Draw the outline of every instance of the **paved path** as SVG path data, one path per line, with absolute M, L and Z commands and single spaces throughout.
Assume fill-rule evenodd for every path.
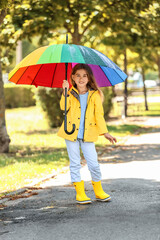
M 70 183 L 70 176 L 68 171 L 40 184 L 41 189 L 29 189 L 22 195 L 29 198 L 19 198 L 15 200 L 9 200 L 3 203 L 7 206 L 1 210 L 0 217 L 0 240 L 39 240 L 43 239 L 48 240 L 65 240 L 69 239 L 80 240 L 97 240 L 101 239 L 110 240 L 160 240 L 160 176 L 159 172 L 160 166 L 160 133 L 158 127 L 155 132 L 145 134 L 129 138 L 124 146 L 109 147 L 110 151 L 99 154 L 99 160 L 102 172 L 104 190 L 112 195 L 112 201 L 107 203 L 100 203 L 95 201 L 89 173 L 86 165 L 81 169 L 82 176 L 86 181 L 86 192 L 93 200 L 92 204 L 83 206 L 75 204 L 75 191 L 73 187 Z

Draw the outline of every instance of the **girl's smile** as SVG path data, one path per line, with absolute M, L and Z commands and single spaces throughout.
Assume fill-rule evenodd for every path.
M 74 75 L 72 75 L 72 77 L 77 86 L 77 88 L 80 94 L 82 91 L 87 91 L 87 85 L 88 81 L 89 81 L 87 72 L 83 69 L 80 69 L 79 71 L 78 69 Z

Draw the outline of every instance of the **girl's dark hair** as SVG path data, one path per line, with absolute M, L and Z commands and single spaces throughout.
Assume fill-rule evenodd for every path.
M 79 64 L 81 63 L 77 64 L 73 67 L 70 78 L 71 83 L 76 89 L 77 87 L 77 86 L 72 77 L 72 75 L 76 75 L 74 74 L 79 70 L 83 69 L 87 72 L 88 80 L 89 80 L 87 84 L 87 88 L 89 89 L 98 90 L 99 93 L 101 97 L 102 103 L 104 99 L 104 97 L 103 92 L 100 90 L 97 84 L 91 68 L 86 64 Z

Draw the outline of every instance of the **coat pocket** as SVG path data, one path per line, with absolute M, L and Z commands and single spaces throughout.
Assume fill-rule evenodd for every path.
M 97 126 L 95 122 L 91 122 L 88 127 L 88 136 L 91 137 L 96 138 L 98 135 L 98 131 Z
M 96 123 L 95 122 L 91 122 L 89 125 L 89 126 L 94 127 L 96 126 Z

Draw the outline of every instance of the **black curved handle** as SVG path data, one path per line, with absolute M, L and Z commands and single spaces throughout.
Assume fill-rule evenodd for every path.
M 65 115 L 64 126 L 64 130 L 66 134 L 70 135 L 74 133 L 76 125 L 75 127 L 75 124 L 72 124 L 73 127 L 70 133 L 67 129 L 67 88 L 65 88 Z
M 75 127 L 75 124 L 72 124 L 73 127 L 70 133 L 67 129 L 67 88 L 65 88 L 65 115 L 64 126 L 64 130 L 66 134 L 70 135 L 74 133 L 76 125 Z M 67 81 L 67 73 L 68 63 L 65 63 L 65 77 Z M 66 36 L 66 44 L 68 44 L 68 33 Z
M 68 132 L 66 125 L 64 128 L 66 134 L 70 135 L 74 133 L 75 129 L 75 124 L 72 124 L 73 127 L 71 132 Z

